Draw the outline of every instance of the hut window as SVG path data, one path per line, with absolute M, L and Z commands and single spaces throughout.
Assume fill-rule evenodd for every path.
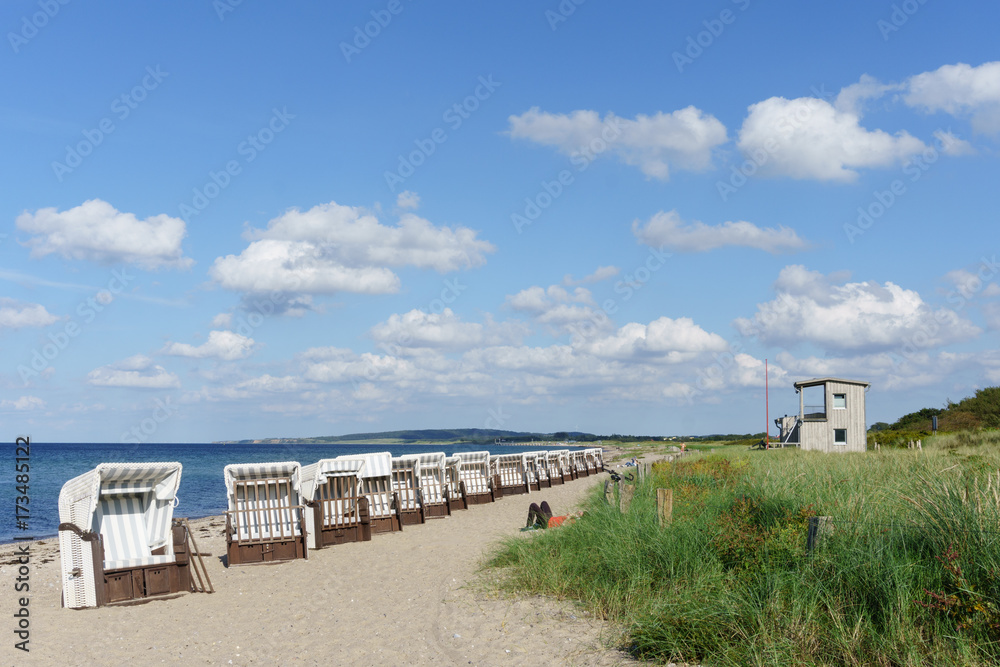
M 846 394 L 833 394 L 833 409 L 846 409 Z
M 847 443 L 846 429 L 834 429 L 834 445 L 846 445 Z

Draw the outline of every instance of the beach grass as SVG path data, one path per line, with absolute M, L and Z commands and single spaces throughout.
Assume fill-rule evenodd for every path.
M 623 647 L 637 657 L 659 662 L 678 661 L 718 665 L 991 665 L 1000 662 L 1000 461 L 996 446 L 1000 433 L 982 432 L 929 438 L 922 449 L 834 455 L 794 450 L 749 451 L 730 447 L 658 467 L 638 484 L 628 514 L 606 503 L 600 489 L 587 501 L 585 518 L 569 526 L 502 543 L 488 560 L 507 591 L 541 593 L 574 600 L 623 629 Z M 660 529 L 656 513 L 656 488 L 673 488 L 673 520 Z M 807 550 L 808 525 L 812 516 L 830 517 L 832 528 L 812 551 Z

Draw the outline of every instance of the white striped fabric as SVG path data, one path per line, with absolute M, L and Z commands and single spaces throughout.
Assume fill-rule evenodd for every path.
M 487 450 L 478 452 L 459 452 L 454 455 L 460 459 L 461 463 L 459 471 L 460 479 L 465 482 L 467 494 L 476 494 L 489 493 L 490 463 L 490 454 Z
M 587 471 L 587 457 L 584 449 L 570 452 L 571 460 L 576 471 Z
M 106 561 L 128 561 L 150 556 L 151 552 L 148 542 L 145 522 L 143 497 L 139 495 L 115 495 L 101 498 L 94 520 L 93 530 L 100 533 L 103 539 Z
M 365 463 L 365 468 L 361 475 L 363 478 L 380 477 L 387 477 L 391 475 L 392 465 L 392 456 L 390 452 L 378 452 L 376 453 L 368 453 L 344 455 L 336 458 L 340 460 L 353 459 L 362 459 Z
M 230 464 L 224 468 L 224 476 L 227 488 L 227 492 L 231 499 L 233 492 L 233 482 L 237 480 L 244 481 L 259 479 L 290 478 L 296 495 L 301 494 L 300 464 L 296 462 L 270 462 L 264 463 Z M 298 497 L 293 504 L 298 505 Z
M 333 459 L 322 459 L 314 464 L 303 466 L 300 470 L 300 477 L 302 481 L 302 497 L 308 500 L 315 500 L 317 489 L 325 484 L 330 477 L 345 476 L 361 477 L 366 461 L 358 458 L 348 459 L 338 457 Z

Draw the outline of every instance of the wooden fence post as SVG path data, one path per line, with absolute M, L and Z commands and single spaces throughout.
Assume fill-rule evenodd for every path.
M 816 517 L 809 517 L 808 521 L 807 550 L 811 552 L 822 544 L 822 543 L 831 533 L 833 529 L 832 517 L 828 516 L 818 516 Z
M 627 513 L 634 493 L 635 485 L 629 484 L 625 484 L 621 486 L 620 501 L 620 510 L 623 514 Z
M 612 481 L 609 479 L 605 481 L 604 490 L 604 495 L 606 502 L 611 506 L 614 502 L 614 489 L 617 485 L 616 483 L 612 487 Z
M 673 504 L 672 489 L 657 488 L 657 514 L 660 528 L 662 528 L 667 524 L 672 522 L 672 510 Z

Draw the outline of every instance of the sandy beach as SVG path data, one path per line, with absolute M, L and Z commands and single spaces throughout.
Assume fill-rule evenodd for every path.
M 569 602 L 538 598 L 494 599 L 482 591 L 479 569 L 483 555 L 500 538 L 517 535 L 532 540 L 533 533 L 521 533 L 529 503 L 547 500 L 557 514 L 568 511 L 608 475 L 599 475 L 525 495 L 508 497 L 392 534 L 375 535 L 370 542 L 347 544 L 309 552 L 309 559 L 277 564 L 224 567 L 220 557 L 225 553 L 222 517 L 211 517 L 191 522 L 216 590 L 215 594 L 193 594 L 136 605 L 82 610 L 61 609 L 58 541 L 51 539 L 31 544 L 30 654 L 15 650 L 16 566 L 13 545 L 0 546 L 0 586 L 9 624 L 3 648 L 4 665 L 119 665 L 198 664 L 241 665 L 283 664 L 434 665 L 607 665 L 634 664 L 625 654 L 605 646 L 612 629 Z

